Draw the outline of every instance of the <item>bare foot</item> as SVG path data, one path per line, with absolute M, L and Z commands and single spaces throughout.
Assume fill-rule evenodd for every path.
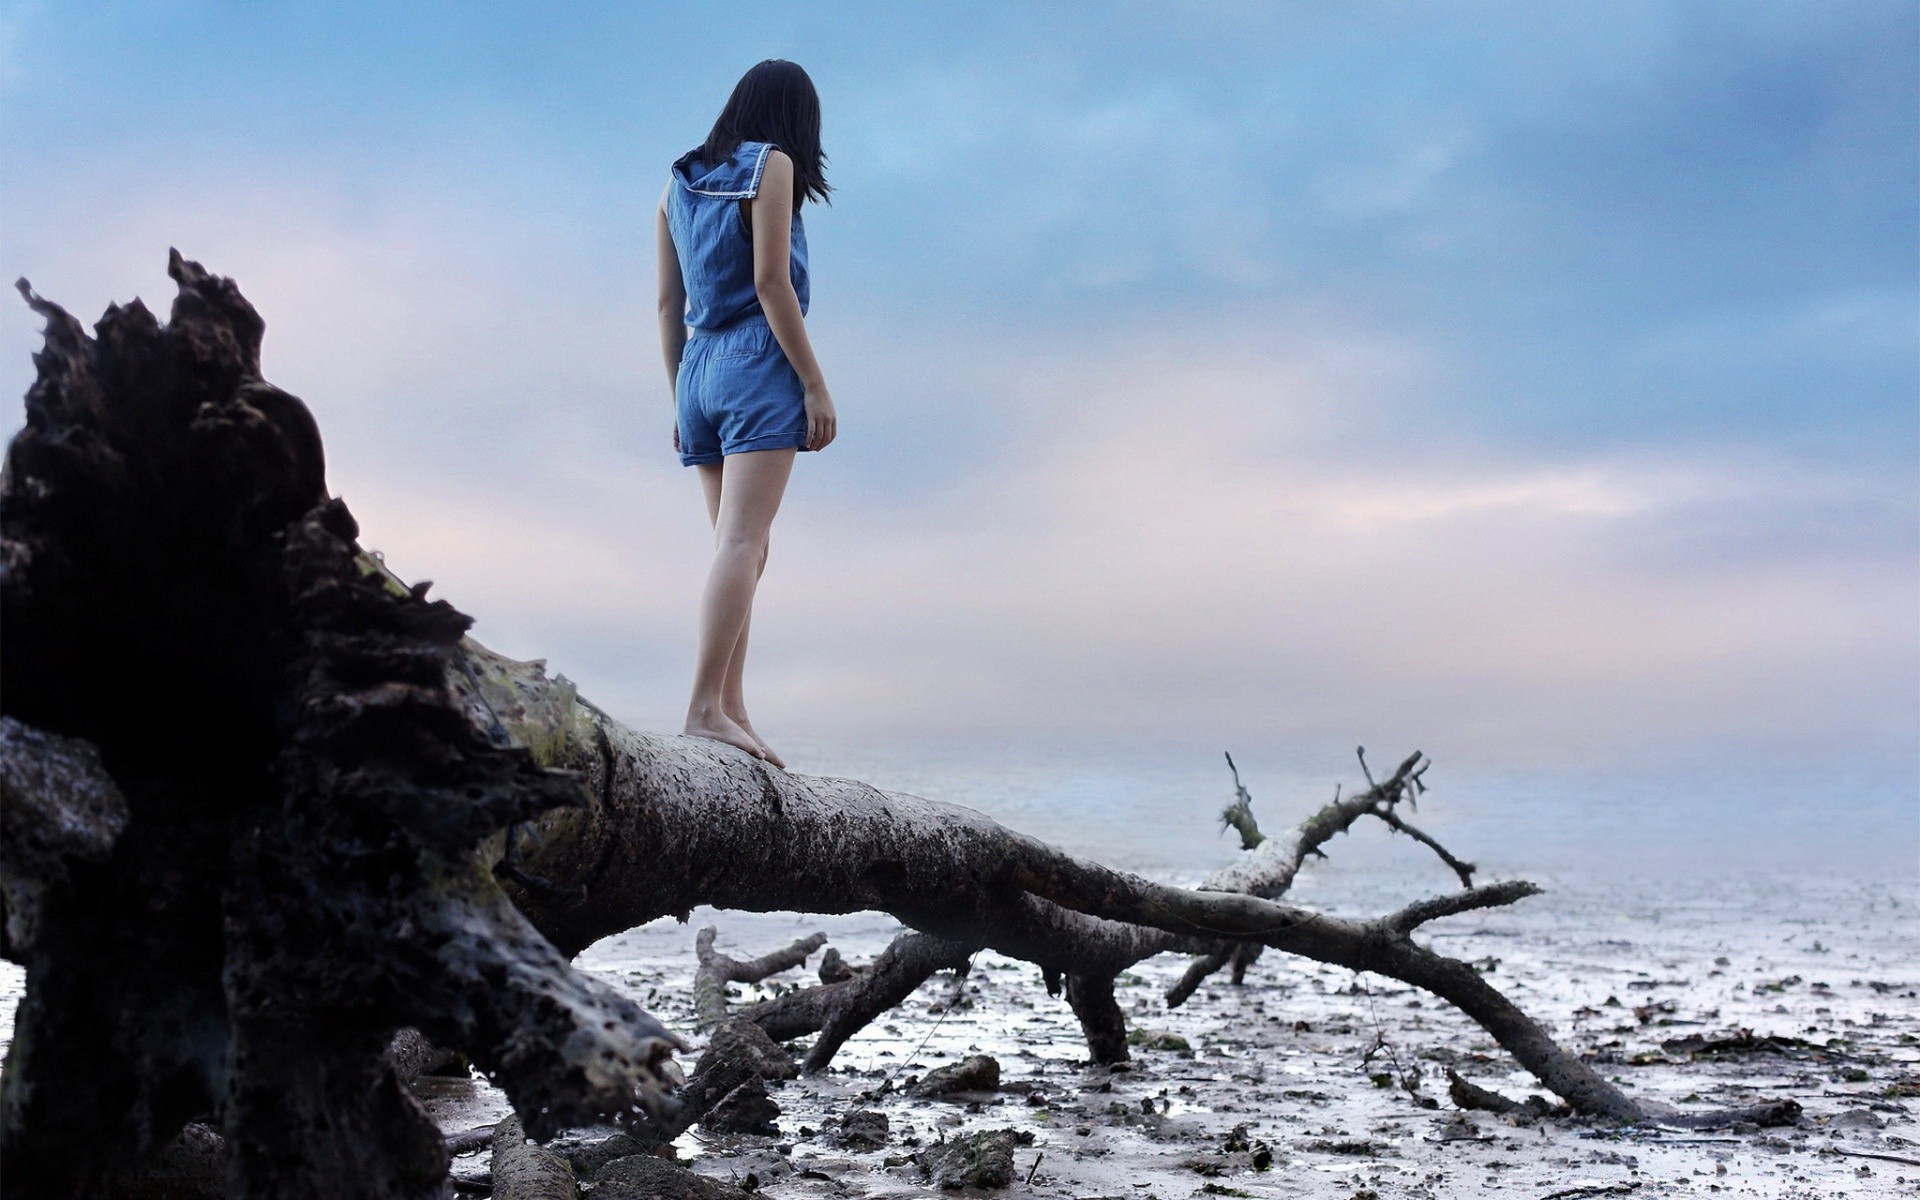
M 751 737 L 755 740 L 767 761 L 784 770 L 786 764 L 756 732 L 743 710 L 737 713 L 728 713 L 729 717 Z
M 683 731 L 687 735 L 708 738 L 735 746 L 758 758 L 767 759 L 768 754 L 760 742 L 750 733 L 722 712 L 715 710 L 690 710 Z

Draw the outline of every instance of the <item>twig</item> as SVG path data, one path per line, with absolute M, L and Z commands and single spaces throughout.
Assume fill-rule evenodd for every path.
M 1355 978 L 1367 997 L 1369 1017 L 1374 1029 L 1374 1039 L 1362 1056 L 1362 1066 L 1367 1065 L 1376 1052 L 1384 1051 L 1394 1072 L 1398 1077 L 1400 1086 L 1409 1096 L 1417 1096 L 1422 1077 L 1417 1065 L 1410 1074 L 1400 1062 L 1392 1042 L 1387 1037 L 1379 1019 L 1374 995 L 1365 980 L 1365 972 L 1356 972 Z
M 1920 1160 L 1882 1153 L 1854 1151 L 1829 1147 L 1820 1149 L 1817 1153 L 1880 1160 L 1911 1166 L 1920 1166 Z
M 495 1129 L 495 1125 L 485 1125 L 446 1137 L 447 1154 L 457 1157 L 490 1146 L 493 1140 Z
M 1391 807 L 1375 810 L 1375 815 L 1390 827 L 1431 848 L 1459 878 L 1463 887 L 1471 887 L 1473 883 L 1472 876 L 1477 867 L 1473 864 L 1461 861 L 1429 835 L 1405 822 L 1394 813 Z
M 1631 1194 L 1643 1185 L 1639 1180 L 1612 1184 L 1594 1185 L 1586 1185 L 1560 1190 L 1542 1197 L 1541 1200 L 1572 1200 L 1579 1197 Z

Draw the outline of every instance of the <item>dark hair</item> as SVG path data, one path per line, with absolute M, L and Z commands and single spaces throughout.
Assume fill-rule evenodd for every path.
M 811 79 L 798 64 L 782 59 L 768 59 L 753 66 L 741 77 L 700 151 L 701 160 L 712 167 L 728 159 L 743 141 L 771 142 L 792 159 L 795 173 L 795 208 L 807 200 L 825 202 L 831 189 L 824 179 L 823 166 L 827 159 L 820 146 L 820 100 Z

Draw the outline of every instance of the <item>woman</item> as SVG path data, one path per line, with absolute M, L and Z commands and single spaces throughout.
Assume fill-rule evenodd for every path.
M 792 62 L 767 59 L 742 76 L 704 144 L 675 162 L 657 214 L 660 331 L 667 372 L 674 382 L 677 414 L 673 443 L 683 463 L 699 470 L 717 549 L 702 599 L 697 661 L 684 732 L 729 743 L 780 767 L 785 762 L 755 733 L 744 704 L 742 677 L 754 592 L 766 561 L 770 526 L 780 503 L 797 450 L 821 450 L 836 437 L 835 410 L 804 326 L 809 287 L 801 204 L 826 199 L 818 96 L 808 75 Z

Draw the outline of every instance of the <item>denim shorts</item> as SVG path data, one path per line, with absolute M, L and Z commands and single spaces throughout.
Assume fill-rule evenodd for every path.
M 676 402 L 682 464 L 694 465 L 720 462 L 725 455 L 761 450 L 804 447 L 808 435 L 803 386 L 762 314 L 754 313 L 716 331 L 696 331 L 686 344 L 676 381 Z

